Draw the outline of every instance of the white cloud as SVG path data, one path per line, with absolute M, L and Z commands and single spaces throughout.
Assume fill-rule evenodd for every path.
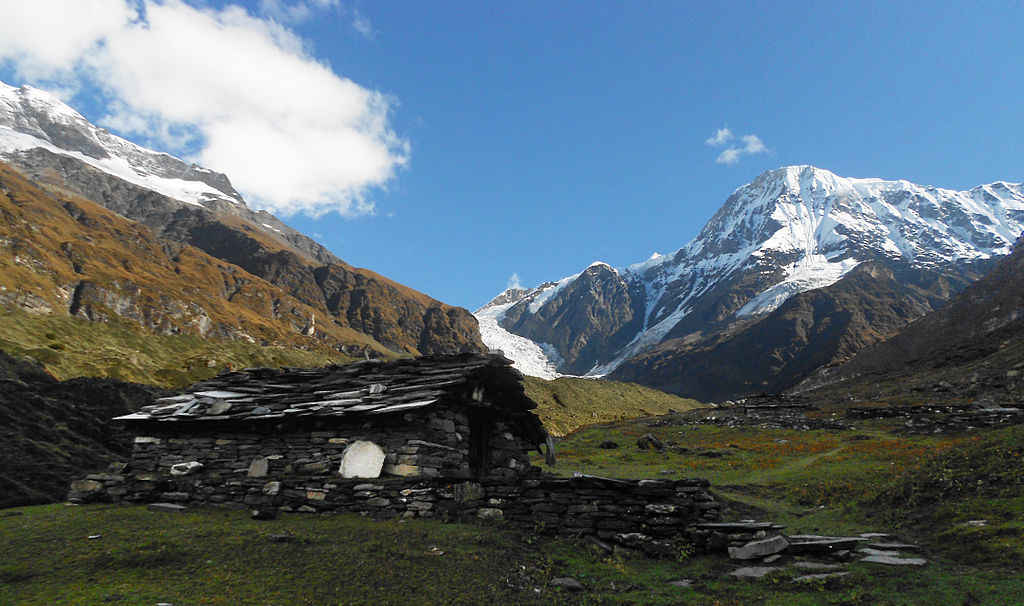
M 315 12 L 339 7 L 339 0 L 259 0 L 259 10 L 260 14 L 286 24 L 297 24 L 308 20 L 314 16 Z
M 515 272 L 508 278 L 506 286 L 506 290 L 511 289 L 522 289 L 520 278 L 517 272 Z
M 747 154 L 755 154 L 764 152 L 768 150 L 758 136 L 752 134 L 750 135 L 744 135 L 741 139 L 744 144 L 743 152 Z
M 352 8 L 352 26 L 359 34 L 368 39 L 373 39 L 376 33 L 369 19 L 357 10 L 358 9 Z
M 749 134 L 739 138 L 743 146 L 732 146 L 722 151 L 716 158 L 716 163 L 731 165 L 738 163 L 743 156 L 765 153 L 769 150 L 757 135 L 753 134 Z M 705 142 L 710 144 L 711 139 Z M 718 131 L 716 135 L 722 131 Z
M 314 216 L 332 210 L 349 216 L 374 212 L 369 191 L 384 187 L 409 159 L 409 145 L 389 128 L 389 113 L 397 102 L 385 94 L 359 86 L 312 57 L 305 41 L 274 19 L 254 16 L 234 4 L 221 9 L 198 8 L 177 0 L 127 0 L 0 0 L 0 60 L 10 61 L 21 77 L 32 80 L 46 79 L 63 87 L 99 86 L 114 100 L 103 123 L 111 128 L 158 141 L 178 153 L 190 142 L 196 151 L 191 159 L 227 174 L 254 205 L 282 213 L 303 212 Z M 314 0 L 292 3 L 270 0 L 265 6 L 325 8 L 337 5 L 337 0 Z
M 705 140 L 705 144 L 711 146 L 719 146 L 724 144 L 733 139 L 734 135 L 728 127 L 722 127 L 724 128 L 717 129 L 712 136 Z

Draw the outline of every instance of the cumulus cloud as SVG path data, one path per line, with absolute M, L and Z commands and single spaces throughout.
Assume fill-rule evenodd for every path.
M 509 277 L 507 282 L 506 289 L 522 289 L 520 278 L 516 272 Z
M 332 210 L 348 216 L 374 212 L 369 192 L 385 186 L 409 159 L 409 144 L 392 131 L 388 117 L 397 100 L 378 91 L 367 89 L 336 73 L 309 53 L 308 43 L 267 13 L 275 6 L 300 17 L 299 4 L 308 10 L 337 7 L 337 0 L 263 1 L 264 12 L 257 16 L 234 4 L 218 9 L 194 6 L 178 0 L 0 0 L 0 60 L 10 62 L 21 78 L 63 88 L 100 87 L 111 101 L 103 124 L 124 134 L 143 136 L 177 153 L 191 149 L 191 160 L 226 173 L 254 205 L 285 214 L 302 212 L 315 216 Z
M 744 156 L 765 153 L 769 150 L 756 134 L 748 134 L 739 138 L 740 145 L 733 144 L 720 152 L 716 159 L 716 163 L 729 165 L 736 164 Z M 716 130 L 712 136 L 705 140 L 706 146 L 719 147 L 734 141 L 735 137 L 727 127 Z
M 728 127 L 722 127 L 724 128 L 717 129 L 712 136 L 705 140 L 705 144 L 711 146 L 719 146 L 724 144 L 733 139 L 734 135 Z

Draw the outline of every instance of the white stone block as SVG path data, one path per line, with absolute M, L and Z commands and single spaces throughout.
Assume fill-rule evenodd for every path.
M 362 440 L 351 443 L 345 450 L 339 470 L 340 475 L 347 478 L 376 478 L 380 476 L 385 458 L 385 454 L 382 448 L 373 442 Z

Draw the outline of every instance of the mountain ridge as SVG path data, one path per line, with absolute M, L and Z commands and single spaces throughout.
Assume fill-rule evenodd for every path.
M 983 260 L 1008 253 L 1024 224 L 1024 186 L 1000 181 L 963 191 L 917 185 L 904 180 L 848 179 L 809 165 L 777 168 L 736 189 L 691 242 L 669 255 L 656 255 L 645 261 L 606 272 L 603 279 L 632 294 L 616 311 L 622 317 L 643 306 L 643 320 L 625 347 L 609 347 L 589 357 L 573 357 L 586 347 L 561 347 L 548 331 L 529 319 L 572 315 L 555 309 L 559 293 L 584 274 L 577 274 L 537 289 L 525 289 L 518 302 L 511 302 L 507 292 L 499 313 L 493 301 L 476 312 L 512 334 L 552 345 L 561 359 L 555 371 L 594 376 L 608 375 L 638 354 L 671 340 L 701 340 L 711 333 L 730 331 L 772 312 L 795 294 L 833 285 L 860 264 L 873 259 L 911 268 L 941 271 L 948 266 Z M 582 336 L 594 326 L 575 325 L 570 332 Z M 501 349 L 502 343 L 485 334 L 488 346 Z M 617 326 L 599 335 L 599 340 L 612 338 Z M 594 298 L 575 305 L 594 304 Z
M 321 321 L 361 332 L 396 353 L 437 353 L 484 350 L 475 318 L 463 308 L 451 306 L 373 272 L 346 264 L 319 244 L 264 211 L 252 211 L 224 175 L 186 163 L 170 155 L 140 147 L 95 126 L 57 98 L 32 87 L 14 88 L 0 83 L 0 159 L 7 161 L 30 180 L 57 193 L 65 192 L 81 196 L 148 227 L 171 248 L 190 245 L 272 283 L 307 306 L 325 311 Z

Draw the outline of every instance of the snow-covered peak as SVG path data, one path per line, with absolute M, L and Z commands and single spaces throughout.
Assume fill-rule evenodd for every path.
M 56 154 L 72 157 L 133 184 L 152 190 L 184 203 L 204 206 L 213 202 L 224 202 L 244 206 L 243 198 L 232 186 L 225 175 L 185 162 L 168 154 L 144 148 L 96 126 L 53 94 L 30 86 L 13 87 L 0 81 L 0 158 L 35 149 L 43 149 Z
M 770 170 L 735 190 L 691 242 L 671 254 L 655 256 L 616 271 L 631 287 L 631 300 L 641 297 L 646 310 L 642 327 L 615 358 L 597 359 L 592 375 L 608 373 L 628 358 L 670 337 L 675 329 L 711 292 L 722 305 L 733 305 L 730 317 L 765 314 L 775 309 L 794 294 L 832 285 L 865 260 L 888 260 L 921 268 L 979 260 L 1009 253 L 1024 228 L 1024 185 L 1000 181 L 962 191 L 878 178 L 847 178 L 813 166 L 797 165 Z M 528 291 L 518 300 L 529 299 L 528 313 L 535 314 L 559 291 L 572 283 L 579 274 Z M 742 284 L 725 299 L 718 298 L 729 284 Z

